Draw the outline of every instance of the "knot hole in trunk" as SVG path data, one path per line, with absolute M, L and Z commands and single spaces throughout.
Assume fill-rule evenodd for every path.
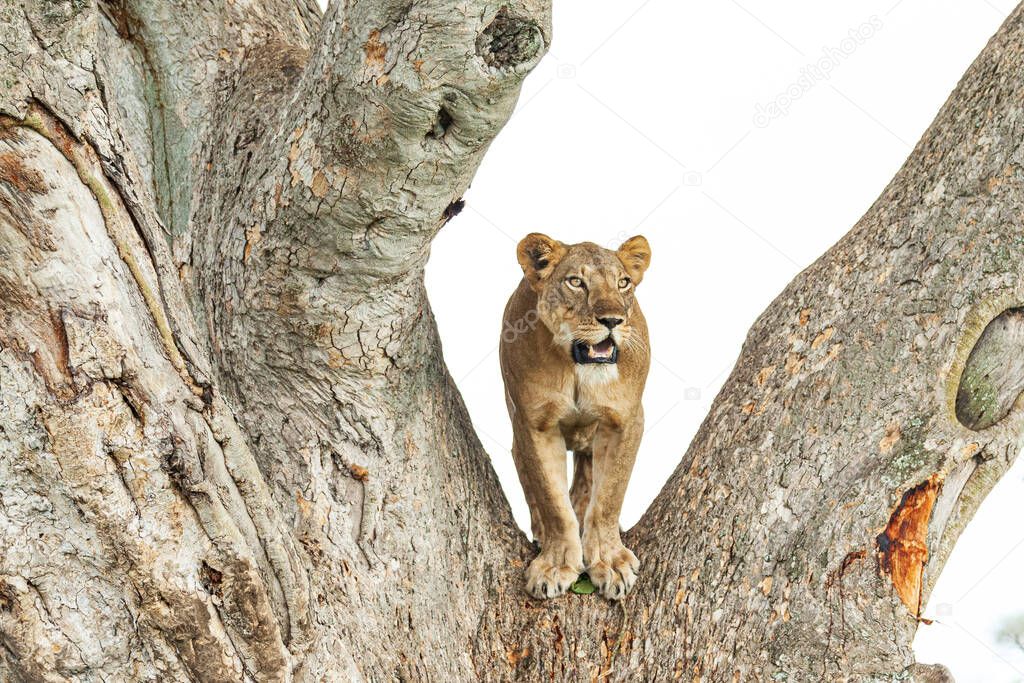
M 978 431 L 989 428 L 1004 419 L 1011 411 L 1024 390 L 1024 308 L 1012 308 L 1006 310 L 988 324 L 970 353 L 959 382 L 955 407 L 957 419 L 967 428 Z
M 479 36 L 476 43 L 476 51 L 488 66 L 498 69 L 510 69 L 530 61 L 540 53 L 544 42 L 540 29 L 532 20 L 511 15 L 507 6 L 502 6 L 492 21 Z

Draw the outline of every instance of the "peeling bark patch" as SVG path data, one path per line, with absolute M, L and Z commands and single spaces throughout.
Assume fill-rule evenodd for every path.
M 811 342 L 811 349 L 816 350 L 831 339 L 835 333 L 835 329 L 832 327 L 827 327 Z
M 253 225 L 245 229 L 245 241 L 243 253 L 243 263 L 247 263 L 251 254 L 253 248 L 260 240 L 262 236 L 260 226 L 258 225 Z
M 890 453 L 897 442 L 898 443 L 902 437 L 902 433 L 898 423 L 888 425 L 884 436 L 879 443 L 879 449 L 881 453 L 886 454 Z
M 48 386 L 53 393 L 61 398 L 68 399 L 72 398 L 75 392 L 75 384 L 69 364 L 69 349 L 67 332 L 61 312 L 50 310 L 50 324 L 52 328 L 52 336 L 47 334 L 45 338 L 48 348 L 45 353 L 38 350 L 31 353 L 33 365 L 47 381 Z
M 318 170 L 314 174 L 310 187 L 311 191 L 318 199 L 322 199 L 326 196 L 329 184 L 326 176 L 322 170 Z
M 905 493 L 899 505 L 891 517 L 886 529 L 876 540 L 879 556 L 879 566 L 881 571 L 890 577 L 897 593 L 904 604 L 916 617 L 920 614 L 923 571 L 928 558 L 927 536 L 932 510 L 942 483 L 938 475 L 934 475 L 926 481 Z
M 51 395 L 62 401 L 73 400 L 77 391 L 69 363 L 68 337 L 61 312 L 49 309 L 23 296 L 22 292 L 13 291 L 0 279 L 0 297 L 5 298 L 5 302 L 23 307 L 22 313 L 28 320 L 19 337 L 9 337 L 10 330 L 0 329 L 0 347 L 8 346 L 25 356 L 44 383 Z M 0 316 L 1 322 L 7 316 Z
M 365 55 L 365 59 L 366 65 L 372 67 L 384 65 L 387 52 L 387 45 L 380 40 L 382 33 L 378 30 L 373 30 L 363 47 Z
M 539 28 L 532 21 L 511 15 L 507 6 L 503 6 L 492 21 L 478 37 L 476 45 L 477 54 L 481 56 L 488 66 L 501 69 L 509 69 L 532 59 L 540 52 L 543 41 Z
M 506 660 L 511 668 L 516 668 L 519 664 L 522 661 L 528 657 L 530 653 L 530 648 L 526 646 L 520 649 L 513 648 L 506 651 Z
M 26 167 L 18 155 L 11 153 L 0 154 L 0 182 L 5 184 L 22 193 L 41 194 L 45 193 L 47 189 L 41 174 L 37 171 Z
M 1005 311 L 989 323 L 971 352 L 959 381 L 955 407 L 957 419 L 967 428 L 978 431 L 986 429 L 998 423 L 1007 416 L 1024 390 L 1024 308 L 1014 308 Z

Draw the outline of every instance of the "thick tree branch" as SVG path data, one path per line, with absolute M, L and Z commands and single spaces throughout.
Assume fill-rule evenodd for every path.
M 284 44 L 299 49 L 308 49 L 319 28 L 320 12 L 314 0 L 260 0 L 256 2 L 234 2 L 227 0 L 199 3 L 176 0 L 100 0 L 99 8 L 111 31 L 123 43 L 124 51 L 119 61 L 109 63 L 119 99 L 126 94 L 121 88 L 132 78 L 139 78 L 138 93 L 146 110 L 146 130 L 138 131 L 133 152 L 146 156 L 157 192 L 161 216 L 173 236 L 189 233 L 196 184 L 203 159 L 202 148 L 221 123 L 219 107 L 225 97 L 233 93 L 239 71 L 269 44 Z
M 14 654 L 16 675 L 90 667 L 114 673 L 128 660 L 143 671 L 184 669 L 205 680 L 238 680 L 243 671 L 261 671 L 271 678 L 286 678 L 292 662 L 284 642 L 300 637 L 309 598 L 303 599 L 294 549 L 261 500 L 270 500 L 250 478 L 260 476 L 239 438 L 234 438 L 221 399 L 194 384 L 170 338 L 149 257 L 115 188 L 107 182 L 96 158 L 43 112 L 35 111 L 21 124 L 4 120 L 0 248 L 8 258 L 0 285 L 4 334 L 0 340 L 4 432 L 23 436 L 4 442 L 4 548 L 16 548 L 26 526 L 39 528 L 37 547 L 24 554 L 4 556 L 2 590 L 15 608 L 6 610 L 0 628 Z M 41 623 L 31 618 L 33 590 L 45 604 L 91 590 L 97 601 L 91 608 L 79 603 L 75 613 L 51 609 Z M 90 652 L 81 618 L 112 634 L 106 650 Z M 33 565 L 50 561 L 63 554 L 62 572 L 33 585 Z M 130 651 L 132 632 L 165 649 L 150 656 Z M 132 594 L 121 610 L 105 609 L 127 586 Z M 45 482 L 58 480 L 62 487 L 48 490 Z M 34 273 L 27 281 L 17 279 L 19 273 Z
M 1015 312 L 1024 300 L 1021 217 L 1024 213 L 1023 122 L 1020 103 L 1024 97 L 1024 9 L 1018 7 L 963 79 L 896 178 L 853 230 L 787 288 L 753 326 L 736 366 L 678 469 L 630 536 L 643 565 L 637 592 L 621 613 L 599 610 L 588 619 L 607 628 L 607 675 L 612 680 L 630 680 L 639 670 L 652 680 L 667 680 L 684 671 L 712 680 L 888 680 L 912 664 L 911 643 L 921 609 L 953 543 L 979 503 L 1021 450 L 1023 413 L 1011 410 L 1021 391 L 1019 359 L 1024 350 Z M 592 674 L 602 651 L 589 643 L 592 630 L 561 627 L 562 651 L 544 648 L 532 637 L 515 644 L 535 654 L 515 671 L 523 678 L 555 670 L 574 680 Z M 537 627 L 538 621 L 576 622 L 578 607 L 570 602 L 509 623 L 507 603 L 490 613 L 504 632 Z
M 7 213 L 0 222 L 6 231 L 4 276 L 5 347 L 28 352 L 34 369 L 45 381 L 45 392 L 33 391 L 17 356 L 5 359 L 5 425 L 25 408 L 53 416 L 36 429 L 56 440 L 38 456 L 58 459 L 60 476 L 30 461 L 28 477 L 67 479 L 73 490 L 44 493 L 58 509 L 68 501 L 85 511 L 85 535 L 99 544 L 90 557 L 126 553 L 130 564 L 123 578 L 108 571 L 104 606 L 126 587 L 132 592 L 122 613 L 97 611 L 91 622 L 111 634 L 106 649 L 93 655 L 38 649 L 42 633 L 22 630 L 34 620 L 17 610 L 2 630 L 17 673 L 67 671 L 83 666 L 112 672 L 132 658 L 138 671 L 189 672 L 206 680 L 237 680 L 242 672 L 258 671 L 263 678 L 288 678 L 308 633 L 308 584 L 291 537 L 281 525 L 277 509 L 231 413 L 211 382 L 210 364 L 200 348 L 142 168 L 150 158 L 138 118 L 107 106 L 108 95 L 127 108 L 143 102 L 129 77 L 131 58 L 111 69 L 98 58 L 118 51 L 95 48 L 109 23 L 76 5 L 66 15 L 31 5 L 11 22 L 3 77 L 18 79 L 0 106 L 15 118 L 5 121 Z M 104 449 L 113 437 L 118 449 L 115 462 L 131 474 L 116 473 L 135 499 L 136 524 L 101 503 L 111 485 L 102 476 L 79 482 L 72 473 L 97 466 L 80 440 L 98 439 Z M 33 588 L 45 602 L 82 591 L 71 588 L 90 576 L 89 564 L 67 569 L 64 580 L 40 588 L 23 579 L 32 572 L 15 557 L 3 567 L 9 585 Z M 62 192 L 82 207 L 97 206 L 100 223 L 77 225 L 70 215 L 51 212 Z M 120 287 L 86 292 L 75 289 L 105 268 L 128 268 Z M 120 421 L 117 397 L 122 396 L 143 437 L 104 434 Z M 73 643 L 78 615 L 49 615 L 45 629 Z M 7 510 L 5 532 L 14 540 L 20 523 L 36 524 L 28 511 Z M 128 657 L 119 649 L 142 637 L 153 649 Z M 18 493 L 19 474 L 6 472 L 3 478 Z M 21 281 L 32 273 L 43 274 L 27 291 Z M 82 226 L 93 230 L 87 247 L 80 243 Z M 49 84 L 63 82 L 71 89 L 53 95 Z M 21 73 L 13 72 L 15 54 L 24 56 Z M 63 272 L 67 280 L 47 280 L 46 272 Z M 48 96 L 48 109 L 36 103 L 33 96 Z M 61 519 L 49 516 L 59 539 Z M 76 126 L 68 131 L 51 112 Z M 119 115 L 133 123 L 118 126 Z M 37 320 L 53 320 L 40 329 Z
M 430 664 L 411 657 L 414 652 L 437 651 L 451 635 L 419 627 L 410 635 L 406 619 L 432 621 L 451 611 L 480 612 L 487 595 L 486 574 L 465 571 L 467 557 L 484 558 L 513 539 L 523 544 L 478 442 L 466 435 L 470 423 L 442 368 L 439 345 L 421 281 L 429 243 L 468 184 L 489 143 L 511 113 L 523 77 L 542 56 L 548 41 L 548 8 L 543 4 L 389 2 L 337 5 L 325 18 L 319 45 L 310 55 L 281 46 L 247 62 L 234 97 L 225 101 L 224 127 L 212 141 L 186 267 L 193 274 L 220 379 L 241 414 L 279 503 L 320 568 L 314 581 L 321 616 L 347 631 L 387 633 L 408 643 L 398 651 L 366 653 L 361 661 L 364 674 L 373 680 L 397 668 L 416 678 L 428 670 L 441 677 L 461 676 L 470 666 L 467 651 Z M 445 591 L 409 594 L 396 603 L 394 584 L 415 586 L 423 572 L 451 577 Z M 312 654 L 314 659 L 335 646 L 323 637 Z M 405 534 L 389 533 L 394 527 L 415 530 L 411 546 Z M 407 616 L 399 625 L 383 617 L 394 611 Z M 469 642 L 471 629 L 456 638 Z M 344 579 L 358 570 L 358 582 Z

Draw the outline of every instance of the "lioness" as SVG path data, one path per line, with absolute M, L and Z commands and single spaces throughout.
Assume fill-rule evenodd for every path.
M 635 555 L 621 543 L 618 517 L 643 430 L 642 396 L 650 364 L 648 329 L 634 294 L 650 262 L 650 246 L 642 235 L 629 239 L 615 252 L 590 243 L 567 245 L 535 232 L 519 242 L 517 256 L 525 276 L 505 308 L 500 358 L 507 405 L 514 431 L 513 456 L 531 513 L 532 532 L 541 549 L 526 571 L 527 592 L 538 598 L 552 598 L 566 591 L 584 569 L 604 597 L 621 600 L 634 586 L 639 563 Z M 566 450 L 574 453 L 574 473 L 571 490 L 567 483 Z

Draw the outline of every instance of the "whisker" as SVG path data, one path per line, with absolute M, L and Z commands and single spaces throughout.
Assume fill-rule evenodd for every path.
M 626 341 L 626 347 L 629 349 L 638 353 L 644 353 L 646 350 L 642 341 L 640 338 L 634 335 L 629 335 Z

